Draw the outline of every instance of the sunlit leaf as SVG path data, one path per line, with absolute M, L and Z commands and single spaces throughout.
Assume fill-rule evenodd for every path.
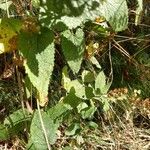
M 78 113 L 82 112 L 80 111 L 82 110 L 88 107 L 88 106 L 85 102 L 81 102 L 77 107 Z
M 27 73 L 29 78 L 33 85 L 37 90 L 38 91 L 37 98 L 39 99 L 40 105 L 44 106 L 47 101 L 48 87 L 50 80 L 51 75 L 53 70 L 54 62 L 54 50 L 55 52 L 54 45 L 54 41 L 53 43 L 54 37 L 52 31 L 46 28 L 42 28 L 40 34 L 32 33 L 21 33 L 19 39 L 19 47 L 22 54 L 25 59 L 24 64 L 26 72 Z
M 62 26 L 65 26 L 71 29 L 75 28 L 79 26 L 83 23 L 89 20 L 93 20 L 98 16 L 100 11 L 99 8 L 99 0 L 77 0 L 68 1 L 56 0 L 58 1 L 53 0 L 49 1 L 50 0 L 46 0 L 43 4 L 40 10 L 40 20 L 44 26 L 45 25 L 51 27 L 57 25 L 55 24 L 59 24 L 59 29 L 61 25 Z
M 97 90 L 99 94 L 106 94 L 108 90 L 108 87 L 106 83 L 106 77 L 103 71 L 101 71 L 97 76 L 95 82 L 95 86 L 96 92 Z
M 40 6 L 40 0 L 31 0 L 32 5 L 36 8 L 39 8 Z
M 90 59 L 90 60 L 92 63 L 93 64 L 98 68 L 101 69 L 101 67 L 99 63 L 95 57 L 93 55 Z
M 67 30 L 62 33 L 62 47 L 63 53 L 70 67 L 73 71 L 74 73 L 78 73 L 79 70 L 82 62 L 84 50 L 85 43 L 84 38 L 84 33 L 82 29 L 77 29 L 76 33 L 70 32 L 72 31 Z
M 36 111 L 34 114 L 33 120 L 32 121 L 30 130 L 31 134 L 31 140 L 33 143 L 35 148 L 38 149 L 44 150 L 47 149 L 47 144 L 45 138 L 45 137 L 41 123 L 38 112 Z M 56 123 L 55 125 L 53 121 L 46 113 L 42 112 L 42 117 L 43 123 L 46 133 L 47 139 L 48 137 L 49 144 L 54 144 L 56 140 L 57 136 L 56 137 L 56 133 L 58 126 Z
M 115 31 L 121 31 L 126 29 L 128 24 L 128 11 L 127 4 L 126 0 L 104 0 L 106 1 L 102 1 L 100 5 L 100 9 L 102 16 L 104 16 L 106 19 L 110 24 Z
M 92 121 L 90 121 L 88 125 L 93 128 L 95 129 L 98 128 L 98 124 Z
M 97 109 L 95 106 L 90 106 L 81 111 L 82 118 L 85 119 L 89 118 L 90 120 L 92 118 L 94 114 Z
M 66 135 L 71 136 L 75 135 L 78 129 L 79 131 L 80 127 L 79 123 L 74 123 L 72 124 L 68 127 L 68 128 L 65 133 Z
M 68 76 L 66 68 L 65 70 L 64 68 L 63 73 L 62 84 L 67 92 L 68 92 L 69 94 L 70 90 L 74 90 L 75 95 L 80 98 L 85 98 L 86 96 L 85 92 L 85 88 L 83 84 L 78 81 L 80 80 L 75 79 L 77 80 L 70 80 L 69 76 Z
M 43 3 L 42 7 L 40 9 L 40 20 L 43 25 L 50 27 L 56 27 L 60 29 L 65 28 L 73 29 L 83 24 L 87 21 L 94 21 L 97 17 L 101 16 L 105 18 L 110 24 L 115 31 L 119 31 L 123 30 L 127 28 L 128 20 L 128 11 L 127 4 L 125 0 L 106 0 L 102 1 L 98 0 L 78 0 L 66 1 L 56 0 L 58 1 L 53 0 L 49 1 L 50 0 L 45 0 Z M 60 25 L 58 27 L 57 23 L 58 24 Z

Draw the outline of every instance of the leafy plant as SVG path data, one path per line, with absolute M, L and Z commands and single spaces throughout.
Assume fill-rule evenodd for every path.
M 145 67 L 149 67 L 149 52 L 142 51 L 147 47 L 149 41 L 145 44 L 142 50 L 137 49 L 134 53 L 131 48 L 127 51 L 118 39 L 124 37 L 126 41 L 137 38 L 127 39 L 127 36 L 121 35 L 117 35 L 118 31 L 121 34 L 128 33 L 128 21 L 130 18 L 126 0 L 75 0 L 69 1 L 63 0 L 33 0 L 29 2 L 13 1 L 0 2 L 0 11 L 5 12 L 0 20 L 0 54 L 5 56 L 9 53 L 13 56 L 11 64 L 5 66 L 3 70 L 12 64 L 15 74 L 14 82 L 17 80 L 22 109 L 20 106 L 6 116 L 0 125 L 0 140 L 7 140 L 15 136 L 25 135 L 23 147 L 27 149 L 51 149 L 51 146 L 55 144 L 59 135 L 60 128 L 64 125 L 68 127 L 63 135 L 70 136 L 77 139 L 78 143 L 83 143 L 81 132 L 91 128 L 96 131 L 99 124 L 94 121 L 95 114 L 101 112 L 108 114 L 112 103 L 117 112 L 123 109 L 126 109 L 120 101 L 116 104 L 111 101 L 108 96 L 108 92 L 111 86 L 116 86 L 119 79 L 119 86 L 122 79 L 129 79 L 130 74 L 127 74 L 130 68 L 125 71 L 124 67 L 131 62 L 136 65 L 143 64 L 145 65 L 139 68 L 144 72 Z M 56 89 L 52 86 L 55 82 L 53 77 L 57 69 L 61 81 L 58 85 L 57 89 L 60 95 L 54 106 L 50 105 L 50 101 L 52 101 L 52 94 Z M 143 11 L 143 1 L 138 0 L 138 6 L 135 7 L 135 26 L 139 25 Z M 118 49 L 120 53 L 116 52 L 111 52 L 114 48 Z M 13 11 L 15 17 L 10 16 Z M 112 84 L 113 76 L 115 81 Z M 64 148 L 68 150 L 70 146 Z M 124 72 L 119 74 L 122 70 Z M 111 76 L 111 83 L 109 81 Z M 125 55 L 126 57 L 120 56 Z
M 33 142 L 32 144 L 34 145 L 35 149 L 39 149 L 37 148 L 43 149 L 47 149 L 49 143 L 50 144 L 54 144 L 56 140 L 56 133 L 58 125 L 56 124 L 54 124 L 53 120 L 51 120 L 47 114 L 43 112 L 42 115 L 42 122 L 40 122 L 39 116 L 37 110 L 34 114 L 31 125 L 30 129 L 31 135 L 31 141 Z M 42 124 L 44 127 L 45 131 L 43 131 L 43 129 Z M 45 134 L 46 132 L 46 136 Z

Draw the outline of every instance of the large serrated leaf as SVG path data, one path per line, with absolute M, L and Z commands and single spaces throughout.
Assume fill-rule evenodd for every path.
M 40 21 L 41 21 L 43 25 L 50 27 L 56 26 L 61 30 L 65 28 L 65 27 L 71 29 L 75 28 L 81 25 L 87 21 L 89 20 L 93 21 L 97 17 L 101 16 L 105 17 L 107 21 L 108 21 L 115 31 L 119 31 L 123 30 L 127 28 L 128 20 L 128 10 L 126 0 L 87 0 L 73 0 L 69 1 L 65 0 L 54 0 L 48 1 L 50 0 L 45 0 L 41 8 L 40 9 Z
M 47 148 L 47 144 L 45 138 L 45 137 L 42 126 L 40 120 L 38 112 L 36 111 L 34 114 L 33 120 L 32 121 L 30 130 L 31 134 L 31 140 L 36 150 L 37 149 L 42 150 L 46 150 Z M 44 126 L 46 133 L 47 138 L 49 142 L 49 144 L 54 144 L 56 140 L 57 136 L 56 138 L 56 133 L 58 126 L 56 123 L 55 125 L 53 121 L 45 112 L 41 112 L 42 114 L 42 118 Z
M 105 0 L 101 2 L 100 9 L 102 16 L 104 16 L 106 19 L 110 24 L 115 31 L 121 31 L 126 29 L 128 24 L 128 11 L 127 4 L 126 0 Z
M 19 43 L 20 50 L 22 54 L 25 59 L 26 60 L 24 64 L 26 72 L 27 73 L 29 78 L 33 85 L 37 90 L 39 94 L 38 96 L 40 103 L 42 106 L 45 104 L 47 95 L 48 93 L 48 87 L 51 75 L 53 70 L 54 62 L 54 51 L 55 53 L 54 45 L 54 41 L 53 43 L 54 37 L 53 32 L 46 28 L 42 28 L 41 30 L 41 34 L 36 34 L 22 33 L 20 34 Z
M 69 1 L 65 0 L 50 0 L 52 1 L 46 0 L 40 10 L 40 20 L 44 25 L 49 26 L 51 27 L 57 25 L 55 24 L 59 24 L 59 28 L 60 28 L 60 25 L 68 27 L 70 30 L 79 26 L 83 23 L 88 20 L 93 20 L 98 16 L 100 11 L 99 8 L 99 0 L 73 0 Z
M 84 38 L 84 33 L 82 29 L 77 29 L 77 30 L 75 34 L 69 30 L 64 31 L 62 34 L 62 47 L 64 55 L 70 67 L 73 71 L 75 73 L 77 73 L 79 70 L 82 62 L 84 50 L 85 43 Z

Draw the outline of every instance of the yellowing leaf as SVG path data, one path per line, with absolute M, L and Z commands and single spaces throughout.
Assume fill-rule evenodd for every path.
M 38 92 L 37 96 L 37 100 L 40 102 L 40 106 L 44 107 L 48 101 L 48 97 L 43 94 L 44 93 Z
M 94 41 L 91 41 L 86 47 L 86 49 L 87 57 L 90 58 L 96 53 L 98 52 L 99 44 L 100 43 L 94 43 Z
M 21 28 L 21 21 L 14 19 L 10 19 L 6 18 L 8 19 L 0 19 L 0 54 L 7 52 L 11 52 L 12 51 L 17 50 L 17 33 Z
M 16 39 L 16 35 L 17 36 L 15 32 L 11 31 L 12 30 L 5 28 L 1 28 L 0 26 L 0 54 L 4 53 L 5 52 L 9 52 L 17 49 L 16 43 L 17 45 L 16 41 L 17 43 Z

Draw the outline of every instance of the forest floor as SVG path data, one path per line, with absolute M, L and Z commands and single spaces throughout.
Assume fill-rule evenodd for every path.
M 105 116 L 97 115 L 95 116 L 94 121 L 98 124 L 98 128 L 83 128 L 82 132 L 75 136 L 66 136 L 65 131 L 67 126 L 62 124 L 57 133 L 58 137 L 57 143 L 52 146 L 52 149 L 65 150 L 72 150 L 70 149 L 77 150 L 105 150 L 150 150 L 150 111 L 149 109 L 150 99 L 140 100 L 136 94 L 136 99 L 131 109 L 126 109 L 123 115 L 118 114 L 113 107 Z M 17 85 L 14 85 L 14 83 L 9 81 L 4 81 L 0 80 L 0 119 L 3 120 L 5 116 L 12 112 L 20 107 L 20 103 L 18 99 L 17 90 Z M 25 149 L 24 145 L 24 141 L 16 136 L 6 141 L 0 141 L 0 150 L 21 150 Z M 113 94 L 117 92 L 122 90 L 118 88 L 109 92 L 109 93 Z M 86 121 L 83 121 L 83 124 L 86 124 Z

